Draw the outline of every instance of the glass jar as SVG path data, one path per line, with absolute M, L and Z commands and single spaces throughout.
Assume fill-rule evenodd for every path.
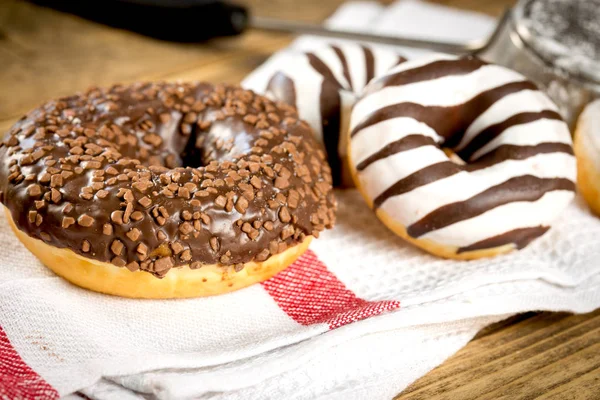
M 558 106 L 565 120 L 572 126 L 584 106 L 594 98 L 600 96 L 600 0 L 520 0 L 517 4 L 505 17 L 504 24 L 486 47 L 477 54 L 483 59 L 509 67 L 522 73 L 541 87 L 553 100 Z

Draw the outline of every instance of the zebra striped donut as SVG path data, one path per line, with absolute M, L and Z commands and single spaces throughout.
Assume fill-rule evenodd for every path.
M 372 48 L 354 43 L 322 46 L 311 52 L 293 53 L 283 62 L 284 68 L 276 72 L 269 81 L 266 91 L 267 96 L 279 101 L 283 101 L 296 107 L 301 118 L 307 121 L 314 130 L 319 140 L 324 144 L 332 170 L 334 185 L 347 184 L 352 182 L 347 170 L 346 156 L 347 144 L 344 133 L 348 130 L 350 110 L 355 101 L 369 81 L 385 72 L 405 59 L 392 51 Z
M 461 259 L 471 259 L 499 254 L 522 248 L 547 231 L 552 221 L 574 197 L 576 173 L 576 165 L 569 129 L 558 113 L 556 105 L 532 83 L 516 72 L 500 66 L 488 64 L 476 58 L 435 55 L 403 63 L 369 84 L 353 109 L 351 117 L 349 151 L 351 171 L 358 187 L 379 218 L 392 230 L 410 242 L 438 256 Z

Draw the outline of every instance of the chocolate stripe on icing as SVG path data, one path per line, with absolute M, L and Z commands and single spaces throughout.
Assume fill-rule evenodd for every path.
M 470 171 L 480 170 L 508 160 L 523 160 L 540 154 L 557 153 L 563 153 L 573 155 L 573 150 L 571 144 L 548 142 L 529 146 L 524 146 L 505 144 L 498 147 L 489 153 L 480 158 L 475 162 L 464 166 L 465 170 Z
M 445 161 L 439 163 L 433 164 L 418 171 L 398 181 L 374 199 L 373 204 L 374 209 L 378 208 L 388 199 L 394 196 L 409 192 L 417 188 L 458 173 L 462 171 L 462 168 L 458 165 L 450 161 Z
M 402 56 L 398 56 L 398 59 L 395 65 L 398 65 L 403 63 L 407 61 L 407 59 L 406 58 Z
M 461 171 L 469 172 L 486 168 L 507 160 L 522 160 L 539 154 L 558 153 L 574 154 L 570 145 L 562 143 L 543 143 L 535 146 L 524 146 L 506 145 L 500 146 L 498 150 L 474 164 L 458 165 L 452 162 L 442 162 L 425 168 L 412 174 L 408 177 L 397 182 L 383 193 L 374 201 L 375 207 L 379 207 L 386 200 L 391 197 L 402 194 L 415 189 L 420 186 L 451 176 Z M 376 161 L 400 152 L 427 145 L 436 145 L 435 141 L 429 137 L 421 135 L 410 135 L 388 145 L 359 164 L 357 170 L 363 170 L 369 165 Z M 428 174 L 427 180 L 422 180 L 419 174 Z M 441 170 L 447 167 L 447 171 Z M 431 174 L 432 169 L 435 173 Z M 417 185 L 418 181 L 422 184 Z
M 306 53 L 306 55 L 312 68 L 321 75 L 322 75 L 324 79 L 341 86 L 335 77 L 331 70 L 322 60 L 312 53 Z
M 490 89 L 479 94 L 463 104 L 463 108 L 457 106 L 460 111 L 460 117 L 455 128 L 459 127 L 453 136 L 446 131 L 443 136 L 448 138 L 444 145 L 451 148 L 456 146 L 461 142 L 468 127 L 481 115 L 498 101 L 505 97 L 519 92 L 528 90 L 533 91 L 538 91 L 537 85 L 530 81 L 515 81 Z M 456 110 L 451 111 L 456 113 Z
M 525 90 L 537 90 L 536 86 L 528 80 L 508 83 L 480 93 L 464 103 L 449 107 L 437 106 L 423 106 L 419 104 L 407 102 L 395 104 L 376 110 L 354 128 L 351 133 L 351 137 L 355 135 L 361 130 L 385 120 L 401 117 L 409 117 L 426 124 L 446 139 L 445 147 L 453 147 L 461 141 L 465 131 L 473 122 L 478 117 L 496 102 L 502 98 L 511 94 Z
M 355 127 L 351 132 L 349 136 L 353 137 L 359 132 L 364 129 L 390 119 L 402 117 L 409 117 L 424 123 L 429 126 L 436 125 L 441 126 L 441 121 L 437 121 L 440 119 L 434 109 L 439 107 L 427 107 L 419 104 L 408 102 L 404 102 L 384 107 L 377 110 L 372 113 Z
M 549 230 L 550 226 L 536 226 L 538 227 L 519 228 L 488 238 L 464 247 L 459 248 L 456 253 L 459 254 L 466 252 L 493 248 L 513 243 L 517 249 L 521 249 L 527 246 L 533 240 L 541 236 Z
M 561 117 L 556 111 L 550 110 L 544 110 L 540 112 L 525 112 L 514 115 L 501 122 L 488 127 L 482 131 L 469 142 L 467 146 L 458 152 L 458 155 L 464 160 L 469 160 L 474 153 L 497 137 L 507 129 L 511 127 L 528 123 L 543 119 L 557 120 L 562 121 Z
M 384 87 L 397 86 L 436 79 L 449 76 L 464 75 L 472 72 L 488 64 L 480 59 L 469 57 L 459 59 L 443 60 L 435 61 L 425 65 L 391 74 L 385 76 L 378 80 L 372 89 L 379 90 Z
M 365 46 L 361 46 L 362 49 L 364 54 L 365 59 L 365 63 L 366 79 L 365 85 L 371 81 L 374 78 L 375 74 L 375 61 L 374 56 L 372 50 Z
M 340 123 L 341 116 L 339 111 L 341 106 L 341 100 L 339 91 L 327 86 L 336 85 L 333 81 L 323 80 L 319 97 L 321 117 L 323 129 L 323 141 L 327 154 L 328 161 L 332 170 L 333 185 L 338 186 L 341 182 L 341 168 L 342 162 L 338 151 L 338 147 L 340 131 Z
M 337 146 L 339 141 L 340 129 L 340 111 L 341 102 L 338 90 L 343 86 L 337 80 L 331 70 L 322 60 L 312 53 L 306 53 L 310 64 L 323 78 L 319 97 L 321 118 L 323 129 L 323 142 L 325 146 L 328 157 L 328 161 L 334 174 L 332 174 L 334 185 L 339 185 L 341 178 L 341 161 L 337 151 Z
M 282 101 L 296 108 L 296 93 L 295 84 L 293 80 L 283 73 L 279 72 L 269 80 L 266 90 L 267 93 L 271 92 L 277 100 Z
M 473 218 L 497 207 L 514 202 L 530 202 L 538 200 L 547 192 L 560 190 L 575 191 L 575 184 L 570 180 L 563 178 L 541 178 L 530 175 L 526 175 L 512 178 L 498 185 L 492 187 L 466 200 L 445 205 L 431 212 L 407 228 L 407 233 L 414 239 L 433 231 Z
M 356 168 L 360 172 L 373 163 L 377 161 L 398 153 L 420 147 L 430 145 L 436 146 L 438 144 L 431 137 L 418 134 L 411 134 L 388 144 L 358 164 Z
M 343 74 L 348 84 L 348 89 L 350 90 L 354 90 L 352 81 L 347 60 L 343 52 L 339 47 L 335 46 L 331 46 L 333 50 L 336 54 L 339 59 L 343 69 Z

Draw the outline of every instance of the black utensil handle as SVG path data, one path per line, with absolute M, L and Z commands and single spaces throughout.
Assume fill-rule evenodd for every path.
M 31 0 L 33 3 L 76 15 L 97 22 L 114 27 L 132 31 L 148 36 L 164 40 L 182 42 L 198 42 L 218 37 L 238 35 L 245 30 L 248 24 L 248 12 L 246 8 L 218 0 L 84 0 L 80 1 L 66 0 Z

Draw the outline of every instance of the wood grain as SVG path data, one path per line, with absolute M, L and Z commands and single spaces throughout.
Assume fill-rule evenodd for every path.
M 568 398 L 579 399 L 600 398 L 600 309 L 590 314 L 572 315 L 561 313 L 528 313 L 497 324 L 481 333 L 471 342 L 443 364 L 411 385 L 395 400 L 438 399 L 527 399 L 544 395 L 550 398 Z M 572 386 L 575 381 L 582 382 L 585 386 Z
M 43 100 L 83 90 L 93 85 L 108 85 L 115 82 L 128 82 L 144 79 L 161 79 L 188 71 L 211 71 L 215 79 L 229 81 L 237 80 L 258 65 L 271 53 L 287 44 L 288 38 L 253 32 L 235 39 L 216 40 L 207 44 L 174 44 L 148 38 L 132 33 L 110 28 L 20 1 L 4 1 L 0 18 L 0 56 L 2 60 L 0 103 L 0 121 L 13 120 L 17 117 Z M 233 77 L 227 74 L 217 75 L 224 65 L 237 65 L 238 73 Z
M 261 63 L 273 52 L 285 46 L 293 39 L 289 36 L 250 32 L 238 38 L 217 40 L 204 44 L 173 44 L 102 26 L 71 16 L 15 0 L 0 0 L 0 127 L 0 131 L 6 131 L 20 115 L 47 99 L 83 90 L 90 86 L 141 80 L 172 80 L 176 79 L 238 82 Z M 529 313 L 517 316 L 484 329 L 468 345 L 437 368 L 411 385 L 395 399 L 529 399 L 537 397 L 548 399 L 600 399 L 600 311 L 584 315 L 572 315 L 556 313 Z M 316 22 L 321 21 L 333 12 L 344 0 L 245 0 L 257 15 Z M 436 3 L 497 15 L 515 1 L 511 0 L 437 0 Z

